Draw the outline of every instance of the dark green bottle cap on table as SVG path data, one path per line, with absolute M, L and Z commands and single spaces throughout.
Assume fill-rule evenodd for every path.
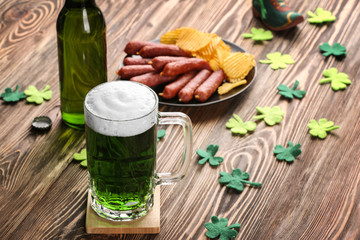
M 34 118 L 34 119 L 32 123 L 32 127 L 37 130 L 43 131 L 48 130 L 51 128 L 52 122 L 50 118 L 46 116 L 41 116 Z

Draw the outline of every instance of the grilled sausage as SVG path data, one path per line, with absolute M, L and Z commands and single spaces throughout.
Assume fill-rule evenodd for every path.
M 151 64 L 152 59 L 151 58 L 147 58 L 131 57 L 127 57 L 123 60 L 123 64 L 126 65 L 144 65 Z
M 224 74 L 223 70 L 219 69 L 215 71 L 196 89 L 194 95 L 195 95 L 195 99 L 201 102 L 205 102 L 216 90 L 218 88 L 225 78 L 225 74 Z
M 168 63 L 177 61 L 187 59 L 186 57 L 167 56 L 166 56 L 160 56 L 153 58 L 151 62 L 152 65 L 155 70 L 160 72 L 161 71 L 162 71 L 164 66 Z
M 174 81 L 177 77 L 176 76 L 172 77 L 168 77 L 162 76 L 161 77 L 159 73 L 151 72 L 153 73 L 148 73 L 137 76 L 130 78 L 130 81 L 138 82 L 146 85 L 150 87 L 154 87 L 162 84 Z
M 118 76 L 119 74 L 122 79 L 129 79 L 132 77 L 140 75 L 151 72 L 155 72 L 155 69 L 150 65 L 126 65 L 128 66 L 123 66 L 118 72 Z
M 163 76 L 173 76 L 188 72 L 194 70 L 199 70 L 206 69 L 210 71 L 212 69 L 211 68 L 207 61 L 202 59 L 196 58 L 190 58 L 188 59 L 182 60 L 174 62 L 169 62 L 171 63 L 166 64 L 162 72 Z
M 165 87 L 162 93 L 159 93 L 160 96 L 166 99 L 170 99 L 175 97 L 180 90 L 190 81 L 192 80 L 192 79 L 196 74 L 196 72 L 195 71 L 191 71 L 186 73 L 181 76 L 175 81 L 165 86 Z
M 125 52 L 126 53 L 130 55 L 134 55 L 138 54 L 141 48 L 148 45 L 158 44 L 156 43 L 145 41 L 141 41 L 135 40 L 127 43 L 124 50 Z
M 144 58 L 151 58 L 159 56 L 174 56 L 191 57 L 191 53 L 183 50 L 179 48 L 179 47 L 175 45 L 159 44 L 152 44 L 150 45 L 146 45 L 140 49 L 139 54 Z
M 194 93 L 197 88 L 210 76 L 211 73 L 212 72 L 206 69 L 204 69 L 197 73 L 195 77 L 182 88 L 178 94 L 179 101 L 182 102 L 186 103 L 193 99 Z

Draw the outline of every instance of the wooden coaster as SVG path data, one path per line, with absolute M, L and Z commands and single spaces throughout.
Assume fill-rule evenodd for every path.
M 129 222 L 116 222 L 105 219 L 98 216 L 96 212 L 90 207 L 91 197 L 88 193 L 87 209 L 86 220 L 86 232 L 90 234 L 156 234 L 160 232 L 160 187 L 156 187 L 154 195 L 154 205 L 147 215 L 139 219 Z

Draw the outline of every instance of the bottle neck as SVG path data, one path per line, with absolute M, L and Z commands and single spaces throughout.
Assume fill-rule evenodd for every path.
M 96 7 L 96 5 L 95 0 L 66 0 L 64 6 L 68 8 L 91 7 Z

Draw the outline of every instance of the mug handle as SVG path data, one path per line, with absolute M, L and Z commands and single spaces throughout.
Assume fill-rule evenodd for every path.
M 165 173 L 157 173 L 156 180 L 155 178 L 156 185 L 169 185 L 179 181 L 185 176 L 189 166 L 191 160 L 192 152 L 192 124 L 190 118 L 186 114 L 179 112 L 159 112 L 159 120 L 158 125 L 169 125 L 174 124 L 182 126 L 184 134 L 184 148 L 185 146 L 183 158 L 182 156 L 181 161 L 181 165 L 179 169 L 175 172 Z

